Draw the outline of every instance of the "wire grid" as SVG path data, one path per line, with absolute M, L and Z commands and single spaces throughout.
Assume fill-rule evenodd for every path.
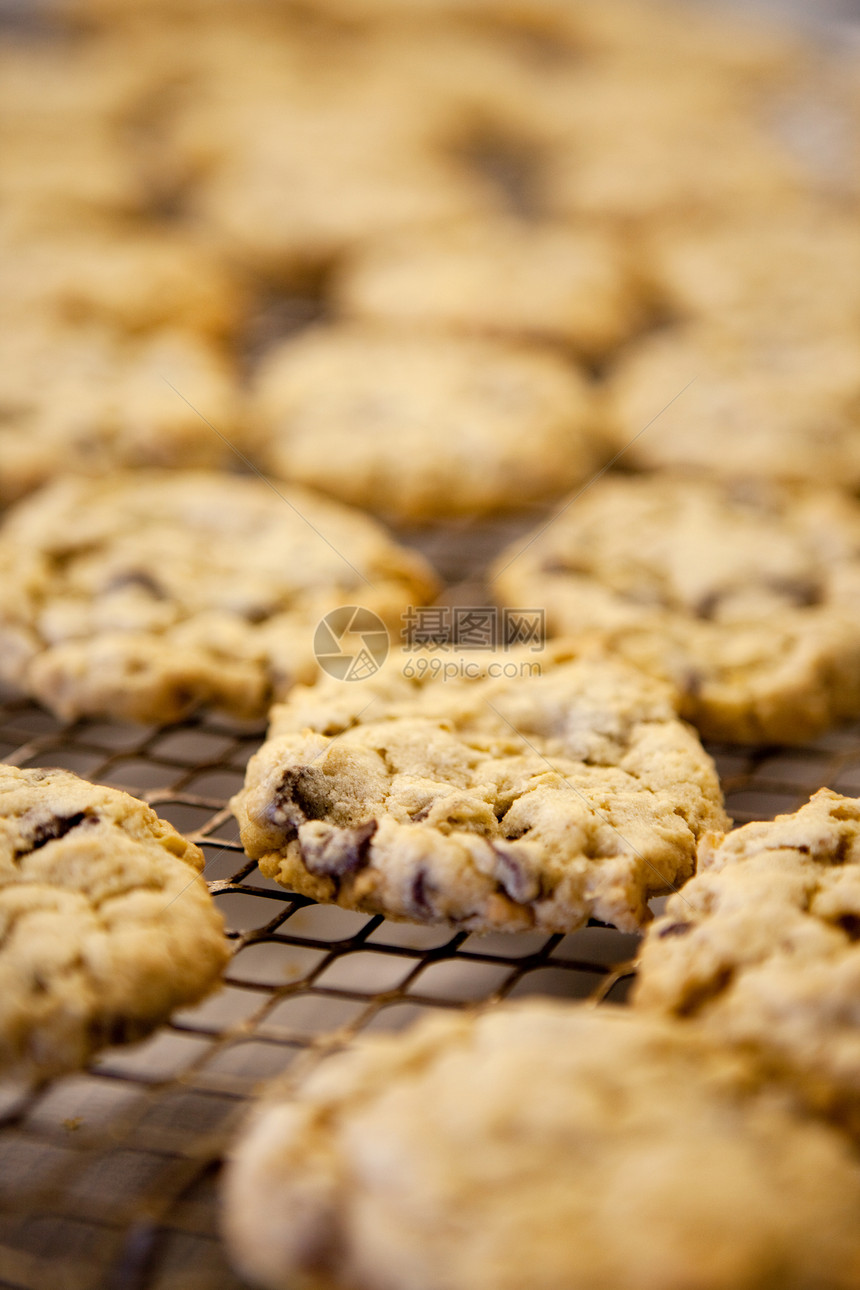
M 211 714 L 162 730 L 87 719 L 67 726 L 27 701 L 0 691 L 0 757 L 18 766 L 58 766 L 142 796 L 205 852 L 208 885 L 226 920 L 235 953 L 223 989 L 195 1008 L 179 1012 L 144 1043 L 105 1050 L 89 1067 L 3 1109 L 0 1127 L 0 1285 L 25 1290 L 240 1290 L 245 1284 L 230 1270 L 217 1231 L 217 1177 L 224 1150 L 257 1087 L 287 1070 L 299 1054 L 321 1054 L 361 1033 L 397 1030 L 430 1011 L 538 994 L 622 1005 L 629 987 L 638 938 L 595 923 L 569 936 L 526 933 L 479 936 L 446 928 L 402 924 L 315 903 L 267 880 L 244 854 L 226 801 L 242 785 L 245 762 L 263 739 L 264 730 Z M 821 785 L 860 795 L 860 723 L 799 748 L 713 746 L 730 812 L 738 823 L 795 809 Z M 446 595 L 455 600 L 480 595 L 477 571 L 500 544 L 535 519 L 532 514 L 513 527 L 507 523 L 437 533 L 419 542 L 449 575 L 462 575 Z

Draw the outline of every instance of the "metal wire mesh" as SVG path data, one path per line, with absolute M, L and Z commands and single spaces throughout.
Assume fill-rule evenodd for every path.
M 0 1143 L 0 1284 L 20 1290 L 114 1290 L 236 1290 L 244 1284 L 229 1269 L 217 1232 L 217 1174 L 224 1149 L 256 1087 L 287 1069 L 299 1054 L 324 1050 L 364 1032 L 399 1029 L 431 1010 L 538 994 L 621 1004 L 628 988 L 637 938 L 596 924 L 569 935 L 522 934 L 479 936 L 443 928 L 401 924 L 314 903 L 267 880 L 244 854 L 225 801 L 242 783 L 244 766 L 264 732 L 211 714 L 167 730 L 88 720 L 65 725 L 23 699 L 0 692 L 0 757 L 19 766 L 60 766 L 143 797 L 206 852 L 209 887 L 227 922 L 235 953 L 223 989 L 193 1009 L 182 1011 L 142 1044 L 105 1050 L 84 1072 L 66 1077 L 3 1111 Z M 731 813 L 738 823 L 794 809 L 821 785 L 860 794 L 860 729 L 859 725 L 835 731 L 804 749 L 713 747 Z M 478 569 L 518 525 L 414 535 L 457 584 L 448 595 L 479 595 Z

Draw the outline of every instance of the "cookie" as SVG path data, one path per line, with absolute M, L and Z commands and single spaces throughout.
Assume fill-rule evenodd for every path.
M 552 353 L 489 339 L 411 334 L 346 324 L 315 329 L 275 347 L 261 362 L 251 394 L 251 411 L 267 470 L 400 520 L 431 520 L 445 516 L 485 514 L 541 500 L 585 478 L 600 460 L 595 434 L 596 415 L 589 387 L 580 372 Z
M 834 491 L 746 482 L 733 484 L 680 475 L 606 476 L 568 502 L 532 536 L 519 539 L 498 558 L 493 575 L 496 593 L 505 604 L 531 603 L 545 607 L 548 632 L 562 635 L 602 630 L 608 646 L 651 673 L 672 681 L 681 691 L 681 712 L 708 737 L 754 743 L 803 741 L 840 718 L 860 713 L 860 508 L 854 500 Z
M 794 1117 L 781 1103 L 758 1094 L 747 1067 L 679 1026 L 617 1010 L 535 1001 L 469 1015 L 456 1012 L 434 1017 L 400 1035 L 367 1039 L 321 1063 L 292 1090 L 262 1103 L 234 1148 L 224 1183 L 223 1221 L 229 1250 L 241 1274 L 268 1290 L 352 1290 L 522 1290 L 693 1290 L 850 1290 L 860 1275 L 860 1170 L 832 1129 Z
M 0 404 L 5 412 L 0 432 L 0 501 L 13 501 L 59 473 L 70 470 L 97 474 L 126 466 L 237 466 L 241 460 L 233 448 L 247 447 L 239 421 L 237 374 L 231 361 L 217 345 L 189 331 L 162 329 L 126 337 L 105 324 L 61 322 L 35 314 L 25 319 L 7 320 L 0 343 Z
M 50 485 L 10 513 L 0 535 L 0 674 L 64 718 L 97 713 L 147 722 L 175 721 L 208 702 L 243 717 L 262 717 L 273 695 L 283 695 L 295 680 L 315 677 L 314 632 L 319 620 L 333 608 L 356 602 L 396 626 L 403 608 L 435 595 L 435 580 L 420 557 L 395 545 L 379 527 L 363 516 L 312 495 L 258 478 L 201 472 L 132 472 L 95 480 L 69 477 Z
M 844 328 L 799 330 L 791 323 L 772 322 L 766 327 L 736 319 L 729 325 L 704 321 L 642 338 L 623 355 L 609 378 L 607 418 L 613 423 L 617 445 L 628 465 L 647 469 L 673 467 L 703 469 L 728 478 L 756 477 L 795 480 L 854 488 L 860 485 L 860 440 L 856 432 L 856 410 L 860 389 L 854 333 Z
M 860 802 L 822 788 L 798 811 L 701 841 L 698 872 L 655 922 L 642 947 L 634 1001 L 640 1008 L 690 1020 L 722 1045 L 752 1053 L 764 1071 L 789 1083 L 810 1104 L 860 1134 L 860 1028 L 857 1023 L 860 988 Z
M 356 67 L 336 61 L 339 77 L 320 67 L 321 86 L 298 85 L 287 91 L 279 84 L 251 90 L 239 107 L 217 95 L 211 112 L 194 113 L 179 127 L 180 147 L 192 158 L 210 153 L 214 158 L 195 187 L 191 203 L 196 219 L 231 257 L 268 276 L 288 279 L 324 268 L 363 239 L 417 223 L 474 216 L 493 208 L 495 189 L 487 179 L 460 160 L 446 142 L 435 104 L 405 93 L 402 78 L 388 77 L 382 82 Z
M 24 770 L 0 764 L 0 1081 L 36 1082 L 83 1065 L 99 1047 L 142 1038 L 179 1007 L 194 1004 L 214 987 L 230 955 L 221 919 L 200 876 L 204 855 L 143 803 L 118 790 L 94 786 L 63 770 Z
M 762 127 L 729 78 L 676 64 L 662 69 L 619 61 L 608 66 L 597 63 L 540 106 L 549 147 L 543 189 L 545 210 L 559 217 L 597 217 L 644 224 L 674 216 L 687 219 L 707 213 L 732 214 L 742 209 L 765 210 L 798 194 L 814 179 L 775 135 Z
M 397 919 L 456 925 L 473 931 L 537 929 L 548 932 L 571 932 L 593 917 L 629 932 L 648 920 L 648 897 L 684 881 L 691 871 L 697 836 L 725 819 L 714 766 L 691 730 L 677 719 L 669 688 L 612 659 L 577 655 L 561 646 L 549 651 L 469 652 L 455 678 L 436 668 L 441 656 L 394 655 L 371 679 L 347 685 L 335 680 L 296 690 L 286 703 L 273 709 L 268 740 L 249 763 L 244 790 L 232 802 L 246 850 L 268 877 L 318 900 Z
M 217 336 L 235 332 L 244 314 L 244 292 L 226 266 L 198 239 L 172 231 L 149 229 L 126 234 L 109 223 L 97 223 L 78 229 L 39 235 L 6 234 L 3 238 L 3 262 L 0 271 L 0 314 L 9 326 L 38 314 L 55 323 L 73 325 L 100 320 L 124 331 L 135 332 L 167 326 L 183 332 Z
M 860 250 L 855 212 L 833 203 L 803 201 L 784 204 L 768 211 L 694 223 L 671 222 L 654 226 L 648 248 L 648 265 L 655 289 L 678 315 L 696 318 L 738 319 L 742 326 L 757 320 L 764 328 L 791 320 L 801 335 L 813 336 L 818 329 L 853 332 L 860 322 Z
M 527 338 L 560 343 L 590 357 L 602 355 L 628 337 L 644 317 L 643 304 L 618 241 L 605 229 L 558 224 L 528 224 L 502 217 L 439 226 L 370 241 L 365 248 L 359 248 L 333 283 L 334 297 L 344 314 L 393 325 L 434 327 L 458 332 Z
M 75 224 L 83 218 L 136 215 L 141 213 L 147 202 L 146 188 L 131 158 L 113 137 L 102 131 L 88 131 L 73 139 L 64 133 L 31 136 L 27 134 L 8 135 L 0 130 L 5 162 L 0 177 L 0 201 L 3 207 L 21 211 L 32 224 L 53 223 Z

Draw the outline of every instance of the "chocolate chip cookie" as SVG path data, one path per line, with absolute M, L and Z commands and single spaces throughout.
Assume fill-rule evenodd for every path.
M 851 1290 L 860 1275 L 860 1169 L 830 1128 L 794 1117 L 781 1103 L 758 1094 L 748 1067 L 682 1026 L 617 1010 L 536 1001 L 470 1015 L 455 1012 L 433 1018 L 398 1036 L 368 1039 L 322 1063 L 291 1090 L 259 1107 L 235 1148 L 225 1181 L 224 1227 L 230 1251 L 241 1273 L 268 1290 L 304 1287 L 433 1290 L 651 1290 L 764 1290 L 777 1284 L 789 1290 Z
M 860 801 L 823 789 L 795 813 L 747 825 L 723 837 L 707 837 L 700 844 L 698 874 L 667 905 L 665 913 L 652 926 L 642 947 L 634 1002 L 643 1009 L 690 1020 L 723 1045 L 753 1053 L 763 1069 L 795 1089 L 807 1103 L 860 1133 Z
M 356 251 L 334 282 L 335 296 L 346 314 L 386 323 L 559 342 L 592 359 L 618 346 L 642 321 L 645 306 L 620 240 L 604 227 L 559 223 L 528 223 L 502 217 L 441 225 L 374 240 Z
M 175 721 L 206 703 L 245 717 L 261 717 L 274 696 L 283 695 L 297 679 L 311 680 L 317 674 L 313 638 L 318 621 L 332 609 L 356 603 L 398 629 L 401 610 L 435 595 L 435 580 L 422 558 L 399 547 L 372 520 L 310 493 L 258 478 L 201 472 L 137 471 L 98 480 L 68 477 L 47 487 L 12 510 L 0 535 L 0 675 L 65 718 L 97 713 L 147 722 Z
M 691 730 L 677 718 L 670 689 L 625 664 L 558 646 L 540 653 L 518 651 L 464 655 L 459 677 L 434 672 L 431 658 L 396 653 L 371 679 L 351 684 L 331 681 L 298 690 L 272 713 L 268 740 L 249 763 L 245 788 L 233 801 L 244 846 L 267 876 L 318 900 L 416 922 L 446 923 L 474 930 L 572 931 L 593 917 L 630 932 L 648 919 L 648 896 L 684 881 L 691 872 L 697 836 L 725 820 L 715 768 Z
M 263 360 L 252 391 L 252 412 L 260 437 L 260 455 L 272 472 L 400 520 L 430 520 L 446 516 L 484 514 L 545 499 L 586 477 L 599 460 L 603 447 L 595 439 L 596 410 L 589 386 L 580 371 L 552 353 L 514 343 L 467 337 L 412 334 L 358 325 L 341 324 L 319 329 L 277 346 Z
M 84 1064 L 100 1046 L 142 1038 L 176 1008 L 195 1003 L 214 987 L 230 955 L 221 920 L 200 877 L 204 855 L 143 803 L 118 790 L 94 786 L 63 770 L 23 770 L 0 764 L 0 1081 L 36 1082 Z
M 674 682 L 682 691 L 682 711 L 706 736 L 746 742 L 801 741 L 860 708 L 860 505 L 840 492 L 751 482 L 725 483 L 668 474 L 643 477 L 606 476 L 562 507 L 542 528 L 511 546 L 496 562 L 495 587 L 504 603 L 544 605 L 550 633 L 569 634 L 602 630 L 612 648 L 651 672 Z

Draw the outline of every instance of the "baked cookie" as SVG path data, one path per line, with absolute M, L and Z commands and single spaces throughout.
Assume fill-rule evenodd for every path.
M 147 204 L 146 187 L 130 156 L 111 135 L 103 131 L 92 131 L 73 138 L 68 133 L 48 134 L 9 134 L 0 130 L 5 162 L 0 177 L 0 204 L 18 210 L 37 226 L 44 223 L 76 224 L 80 219 L 95 216 L 126 216 L 140 214 Z
M 84 1064 L 99 1046 L 142 1038 L 179 1007 L 194 1004 L 214 987 L 230 955 L 221 919 L 200 876 L 204 855 L 145 804 L 118 790 L 90 785 L 66 770 L 24 770 L 0 764 L 0 1080 L 36 1082 Z
M 643 303 L 618 240 L 606 229 L 560 224 L 533 224 L 502 217 L 443 225 L 373 240 L 355 252 L 333 284 L 335 299 L 345 314 L 389 324 L 435 327 L 458 332 L 528 338 L 562 343 L 589 357 L 598 357 L 624 340 L 643 320 Z
M 6 321 L 0 340 L 0 404 L 4 413 L 0 433 L 0 501 L 13 501 L 61 472 L 70 470 L 98 474 L 125 466 L 235 466 L 240 462 L 232 445 L 247 447 L 239 421 L 238 380 L 232 361 L 213 343 L 186 330 L 160 329 L 137 336 L 125 336 L 102 323 L 73 324 L 36 315 Z
M 147 722 L 174 722 L 206 702 L 245 717 L 262 717 L 274 695 L 283 695 L 295 680 L 315 677 L 314 629 L 328 610 L 356 601 L 394 626 L 405 606 L 435 595 L 435 580 L 420 557 L 399 547 L 370 519 L 308 493 L 256 478 L 193 472 L 133 472 L 96 480 L 68 477 L 53 483 L 11 512 L 0 535 L 0 674 L 63 717 L 99 713 Z
M 823 789 L 795 813 L 748 825 L 724 836 L 708 836 L 699 847 L 699 871 L 653 925 L 642 947 L 635 999 L 638 1007 L 692 1020 L 722 1045 L 751 1052 L 765 1071 L 789 1082 L 810 1104 L 860 1134 L 860 801 Z
M 320 328 L 277 346 L 263 359 L 252 390 L 251 409 L 265 466 L 277 474 L 401 520 L 431 520 L 445 516 L 482 514 L 539 501 L 581 481 L 599 461 L 593 400 L 583 375 L 554 354 L 499 341 L 467 337 L 409 334 L 354 324 Z
M 757 743 L 802 741 L 840 718 L 860 713 L 860 505 L 836 491 L 747 482 L 734 484 L 676 475 L 638 477 L 606 476 L 572 500 L 530 538 L 520 539 L 500 556 L 494 570 L 494 588 L 504 604 L 541 604 L 551 635 L 604 631 L 608 646 L 651 673 L 672 681 L 682 691 L 681 712 L 708 737 Z
M 791 321 L 801 335 L 813 336 L 817 330 L 854 332 L 860 322 L 860 243 L 855 212 L 835 203 L 790 202 L 755 214 L 727 215 L 697 223 L 674 221 L 653 226 L 647 248 L 647 264 L 655 289 L 675 312 L 694 318 L 737 319 L 743 328 L 756 321 L 765 329 Z
M 321 1063 L 290 1092 L 263 1102 L 237 1143 L 225 1177 L 223 1221 L 229 1249 L 240 1273 L 269 1290 L 352 1290 L 522 1290 L 767 1290 L 850 1290 L 860 1275 L 860 1170 L 838 1135 L 758 1093 L 747 1066 L 680 1026 L 615 1010 L 539 1001 L 492 1009 L 475 1016 L 456 1012 L 426 1020 L 403 1035 L 367 1039 Z
M 690 218 L 710 212 L 732 214 L 744 209 L 762 210 L 796 196 L 813 178 L 773 133 L 761 126 L 748 101 L 738 96 L 733 80 L 676 63 L 661 69 L 620 60 L 607 65 L 597 62 L 577 76 L 565 91 L 536 102 L 547 123 L 543 127 L 549 145 L 543 190 L 546 212 L 562 218 L 590 216 L 645 223 L 674 216 Z
M 318 61 L 321 86 L 310 84 L 307 74 L 288 86 L 265 81 L 237 104 L 215 91 L 213 110 L 202 115 L 192 107 L 179 129 L 179 146 L 192 158 L 211 152 L 215 161 L 199 178 L 192 197 L 193 214 L 231 256 L 272 277 L 286 277 L 324 266 L 363 239 L 417 223 L 466 217 L 492 210 L 497 195 L 491 182 L 461 161 L 446 140 L 447 103 L 408 92 L 400 74 L 381 76 L 350 59 L 336 59 L 331 68 Z
M 286 703 L 273 709 L 268 740 L 249 763 L 245 788 L 232 802 L 245 848 L 266 875 L 313 898 L 398 919 L 457 925 L 474 931 L 535 929 L 569 933 L 593 917 L 630 932 L 648 919 L 648 897 L 684 881 L 691 871 L 697 836 L 725 818 L 714 766 L 691 730 L 677 719 L 669 688 L 603 656 L 579 655 L 561 645 L 539 653 L 522 650 L 463 654 L 457 678 L 441 671 L 439 655 L 396 654 L 369 680 L 346 685 L 335 680 L 296 690 Z
M 239 282 L 201 240 L 176 231 L 156 228 L 125 233 L 110 223 L 98 223 L 41 235 L 3 229 L 0 275 L 0 316 L 8 327 L 39 314 L 49 323 L 75 325 L 100 320 L 129 333 L 167 326 L 182 332 L 219 336 L 235 332 L 242 318 L 246 302 Z
M 626 351 L 610 377 L 608 415 L 627 464 L 644 468 L 697 467 L 730 478 L 756 477 L 796 480 L 847 487 L 860 486 L 860 438 L 857 434 L 856 410 L 860 391 L 856 342 L 852 331 L 812 328 L 805 334 L 790 322 L 784 327 L 774 319 L 767 328 L 735 318 L 730 325 L 703 322 L 646 337 Z

